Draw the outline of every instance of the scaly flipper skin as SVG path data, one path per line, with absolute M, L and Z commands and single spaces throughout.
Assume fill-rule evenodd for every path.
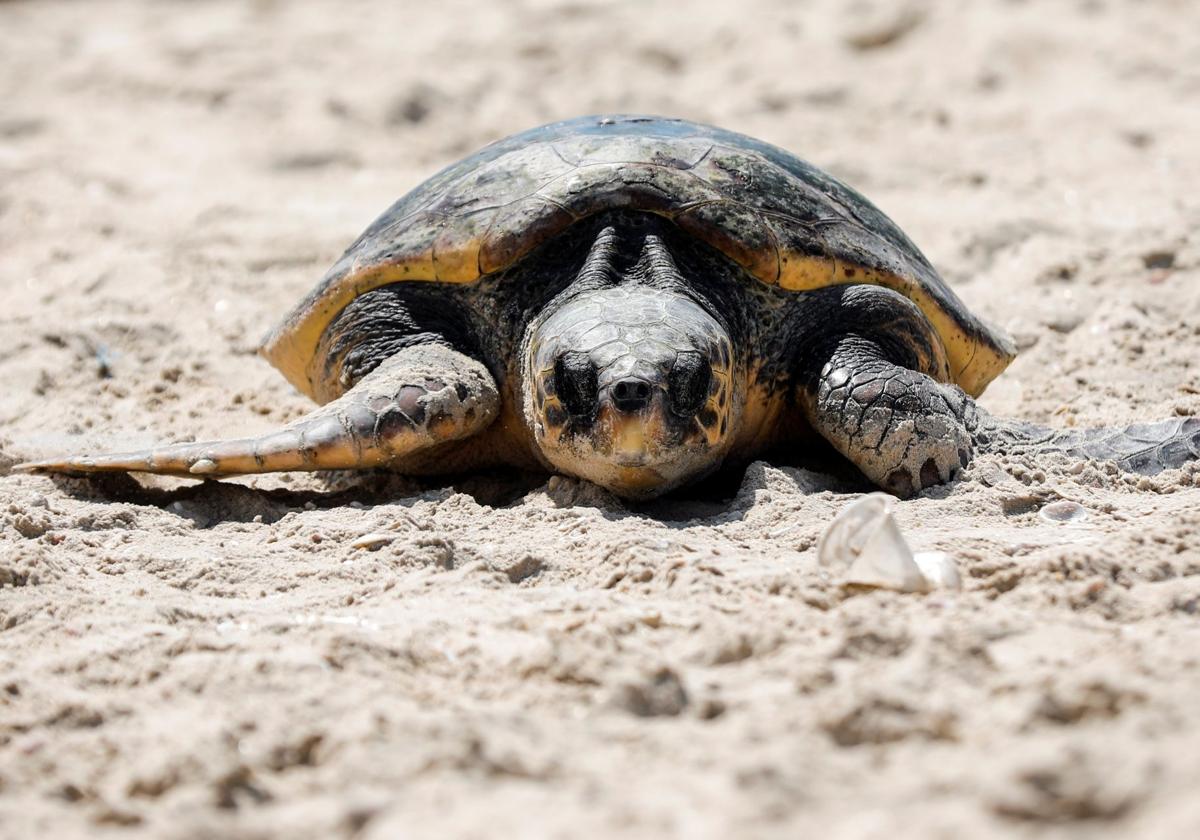
M 845 340 L 822 370 L 815 392 L 808 401 L 809 420 L 816 429 L 876 485 L 904 499 L 930 487 L 948 482 L 979 452 L 1037 455 L 1059 453 L 1070 457 L 1111 462 L 1128 472 L 1150 476 L 1200 458 L 1200 418 L 1181 418 L 1120 428 L 1053 430 L 1026 422 L 993 418 L 956 386 L 939 383 L 926 374 L 887 361 L 878 347 L 857 337 Z
M 1142 475 L 1155 475 L 1167 469 L 1179 468 L 1190 461 L 1200 460 L 1200 417 L 1181 417 L 1163 421 L 1134 424 L 1124 428 L 1094 428 L 1075 430 L 1052 430 L 1025 422 L 997 420 L 980 411 L 978 427 L 974 433 L 980 451 L 1033 454 L 1055 452 L 1078 458 L 1112 462 L 1125 471 Z
M 939 383 L 926 374 L 894 364 L 882 357 L 882 352 L 868 341 L 851 338 L 841 343 L 821 372 L 814 395 L 808 401 L 807 411 L 811 425 L 875 484 L 904 499 L 928 487 L 950 481 L 971 460 L 976 444 L 971 430 L 978 425 L 978 411 L 974 402 L 956 386 Z
M 45 460 L 18 465 L 15 469 L 30 472 L 93 472 L 134 471 L 194 477 L 213 477 L 253 473 L 402 466 L 404 458 L 434 445 L 467 438 L 486 428 L 499 413 L 500 401 L 493 377 L 480 362 L 440 344 L 423 344 L 403 349 L 383 362 L 340 397 L 279 431 L 258 437 L 224 441 L 176 444 L 130 453 Z

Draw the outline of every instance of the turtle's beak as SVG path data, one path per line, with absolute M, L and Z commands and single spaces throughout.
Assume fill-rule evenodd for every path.
M 618 416 L 613 422 L 613 460 L 619 465 L 625 467 L 633 467 L 645 465 L 650 459 L 648 448 L 647 432 L 641 417 Z

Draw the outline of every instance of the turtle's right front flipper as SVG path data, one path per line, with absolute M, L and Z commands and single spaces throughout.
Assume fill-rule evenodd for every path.
M 442 345 L 425 344 L 404 349 L 386 359 L 342 396 L 280 430 L 257 437 L 232 440 L 169 445 L 136 452 L 42 460 L 18 465 L 15 470 L 30 472 L 99 472 L 134 471 L 197 477 L 210 477 L 254 473 L 383 467 L 436 444 L 465 439 L 485 429 L 499 413 L 500 401 L 495 381 L 482 363 Z

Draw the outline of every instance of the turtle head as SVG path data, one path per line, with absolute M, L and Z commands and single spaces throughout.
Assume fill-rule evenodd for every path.
M 739 402 L 734 386 L 732 343 L 726 329 L 698 303 L 678 292 L 626 284 L 572 295 L 532 328 L 527 346 L 526 409 L 540 452 L 556 469 L 594 482 L 625 498 L 649 499 L 716 469 L 727 450 L 738 420 Z

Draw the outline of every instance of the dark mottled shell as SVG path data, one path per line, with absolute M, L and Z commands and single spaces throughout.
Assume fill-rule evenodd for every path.
M 784 150 L 740 134 L 680 120 L 649 117 L 607 116 L 582 118 L 543 126 L 501 140 L 435 175 L 393 205 L 367 229 L 264 343 L 263 353 L 295 385 L 310 395 L 316 390 L 311 362 L 321 335 L 335 316 L 355 297 L 386 284 L 413 280 L 463 284 L 506 268 L 578 220 L 611 209 L 635 209 L 659 214 L 736 261 L 761 282 L 799 292 L 837 284 L 864 283 L 889 287 L 914 301 L 926 314 L 944 344 L 955 382 L 976 396 L 1013 359 L 1011 340 L 970 313 L 900 229 L 860 194 Z

